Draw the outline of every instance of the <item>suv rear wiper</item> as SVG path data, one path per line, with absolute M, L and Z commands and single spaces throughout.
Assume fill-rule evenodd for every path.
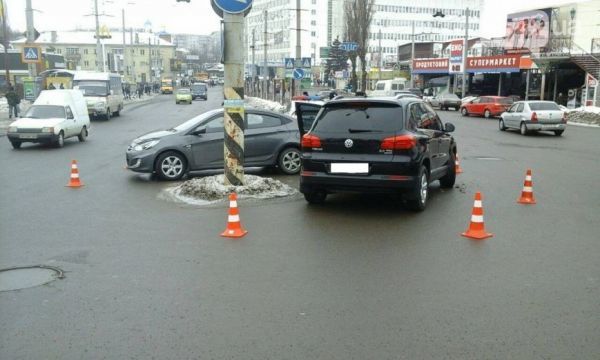
M 354 129 L 350 128 L 349 127 L 348 132 L 353 133 L 359 133 L 376 132 L 382 132 L 378 130 L 362 129 Z

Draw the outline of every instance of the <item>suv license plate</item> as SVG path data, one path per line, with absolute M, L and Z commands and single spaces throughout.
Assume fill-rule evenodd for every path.
M 19 135 L 19 138 L 22 139 L 37 139 L 37 134 L 23 134 Z
M 368 174 L 369 170 L 369 163 L 331 163 L 331 168 L 330 172 L 333 173 L 361 174 Z

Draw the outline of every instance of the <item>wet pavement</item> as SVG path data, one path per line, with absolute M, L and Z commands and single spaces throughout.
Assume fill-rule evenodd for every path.
M 159 128 L 170 127 L 222 103 L 213 88 L 208 101 L 175 107 L 168 95 L 125 110 L 121 118 L 94 122 L 88 142 L 67 141 L 63 150 L 27 144 L 21 151 L 12 150 L 8 141 L 0 142 L 0 160 L 8 170 L 0 173 L 0 268 L 37 263 L 57 266 L 66 271 L 66 279 L 30 289 L 0 293 L 0 359 L 60 358 L 205 359 L 597 359 L 600 352 L 600 243 L 598 239 L 600 194 L 597 183 L 600 129 L 569 127 L 562 138 L 542 134 L 524 137 L 515 132 L 498 132 L 496 121 L 462 116 L 452 111 L 439 112 L 443 120 L 454 122 L 463 173 L 458 177 L 457 188 L 444 191 L 434 182 L 427 211 L 417 214 L 406 211 L 397 197 L 335 194 L 322 206 L 308 206 L 301 196 L 271 200 L 238 200 L 241 220 L 249 235 L 237 240 L 220 238 L 227 221 L 227 202 L 205 206 L 185 204 L 160 196 L 176 184 L 123 170 L 126 146 L 138 135 Z M 496 236 L 483 241 L 471 241 L 458 235 L 467 228 L 475 191 L 482 191 L 486 228 Z M 517 205 L 527 167 L 532 169 L 536 206 Z M 67 187 L 71 159 L 77 159 L 84 188 L 74 190 Z M 298 178 L 267 171 L 256 172 L 298 188 Z

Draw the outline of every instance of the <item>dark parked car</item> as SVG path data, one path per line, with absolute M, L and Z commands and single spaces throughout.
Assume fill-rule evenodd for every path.
M 135 172 L 156 173 L 162 180 L 177 180 L 190 171 L 194 171 L 223 168 L 224 126 L 224 118 L 223 109 L 217 109 L 202 114 L 174 128 L 149 133 L 134 139 L 126 152 L 127 168 Z M 245 109 L 245 156 L 244 165 L 250 167 L 277 166 L 284 174 L 297 174 L 300 169 L 299 132 L 295 119 L 285 115 L 263 110 Z
M 432 107 L 440 107 L 440 110 L 447 110 L 452 107 L 454 110 L 459 110 L 461 106 L 461 99 L 455 94 L 446 93 L 442 94 L 436 96 L 428 101 Z
M 397 99 L 387 98 L 348 99 L 332 100 L 324 105 L 309 129 L 304 128 L 302 107 L 307 105 L 301 103 L 297 104 L 298 123 L 302 136 L 302 146 L 300 190 L 309 203 L 322 203 L 329 193 L 350 192 L 403 193 L 408 206 L 418 212 L 426 207 L 429 183 L 438 179 L 443 188 L 452 188 L 455 182 L 456 142 L 450 134 L 455 128 L 451 123 L 444 125 L 429 104 L 414 98 Z
M 191 85 L 192 100 L 199 98 L 204 99 L 202 100 L 207 100 L 207 85 L 204 83 L 195 83 Z

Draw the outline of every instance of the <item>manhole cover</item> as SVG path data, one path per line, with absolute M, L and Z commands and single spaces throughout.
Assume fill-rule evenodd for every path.
M 16 267 L 4 269 L 0 269 L 0 292 L 24 289 L 46 284 L 55 280 L 65 278 L 62 270 L 54 267 L 39 265 L 37 266 Z

